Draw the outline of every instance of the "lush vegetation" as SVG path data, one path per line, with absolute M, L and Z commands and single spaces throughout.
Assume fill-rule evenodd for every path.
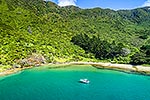
M 55 4 L 51 2 L 47 2 L 42 0 L 0 0 L 0 65 L 12 65 L 18 63 L 18 62 L 27 58 L 34 54 L 41 55 L 45 58 L 47 62 L 64 62 L 68 61 L 95 60 L 106 60 L 117 63 L 148 64 L 150 63 L 150 28 L 149 30 L 150 22 L 150 11 L 149 7 L 140 8 L 132 10 L 123 10 L 115 11 L 108 9 L 95 8 L 93 9 L 81 9 L 77 7 L 72 6 L 64 7 L 60 7 Z
M 131 50 L 134 51 L 134 48 L 130 48 L 129 46 L 125 45 L 122 43 L 117 43 L 114 41 L 111 42 L 111 43 L 105 40 L 103 40 L 98 36 L 93 36 L 91 39 L 88 35 L 84 34 L 80 34 L 72 38 L 72 42 L 77 45 L 78 45 L 84 49 L 87 53 L 91 53 L 94 54 L 95 58 L 102 60 L 108 60 L 113 61 L 118 60 L 118 63 L 129 63 L 130 61 L 130 59 L 129 59 L 131 55 L 132 55 Z

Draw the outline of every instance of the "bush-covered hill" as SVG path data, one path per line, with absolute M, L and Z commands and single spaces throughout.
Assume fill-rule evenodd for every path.
M 130 10 L 125 10 L 113 11 L 115 10 L 97 8 L 91 9 L 82 9 L 74 6 L 60 7 L 52 2 L 48 2 L 41 0 L 0 0 L 0 65 L 12 65 L 23 59 L 27 58 L 32 55 L 35 54 L 44 56 L 47 62 L 68 61 L 85 60 L 90 60 L 95 59 L 106 60 L 121 63 L 126 63 L 141 64 L 150 62 L 150 45 L 149 47 L 150 39 L 150 31 L 149 27 L 150 19 L 150 7 L 141 8 Z

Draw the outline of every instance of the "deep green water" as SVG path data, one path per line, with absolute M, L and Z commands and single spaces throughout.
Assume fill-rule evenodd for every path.
M 30 69 L 22 71 L 22 72 L 12 75 L 4 77 L 0 77 L 0 100 L 150 100 L 150 76 L 146 76 L 133 74 L 129 74 L 121 72 L 114 71 L 108 70 L 97 69 L 93 67 L 89 66 L 74 66 L 70 67 L 57 69 L 48 69 L 47 67 Z M 81 78 L 87 78 L 92 82 L 89 84 L 84 84 L 77 82 Z

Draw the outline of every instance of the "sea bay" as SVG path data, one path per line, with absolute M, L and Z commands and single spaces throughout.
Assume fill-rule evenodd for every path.
M 98 69 L 91 66 L 85 65 L 74 65 L 66 67 L 63 68 L 49 69 L 49 67 L 41 67 L 29 69 L 23 71 L 19 73 L 7 76 L 1 77 L 0 78 L 0 100 L 149 100 L 150 96 L 150 77 L 148 76 L 133 74 L 129 74 L 127 73 L 110 70 Z M 79 83 L 78 81 L 83 78 L 86 78 L 90 80 L 90 83 L 88 84 Z

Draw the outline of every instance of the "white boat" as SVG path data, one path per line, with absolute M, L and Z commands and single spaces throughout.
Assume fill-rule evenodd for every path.
M 87 79 L 80 79 L 79 82 L 82 83 L 89 84 L 91 82 Z

